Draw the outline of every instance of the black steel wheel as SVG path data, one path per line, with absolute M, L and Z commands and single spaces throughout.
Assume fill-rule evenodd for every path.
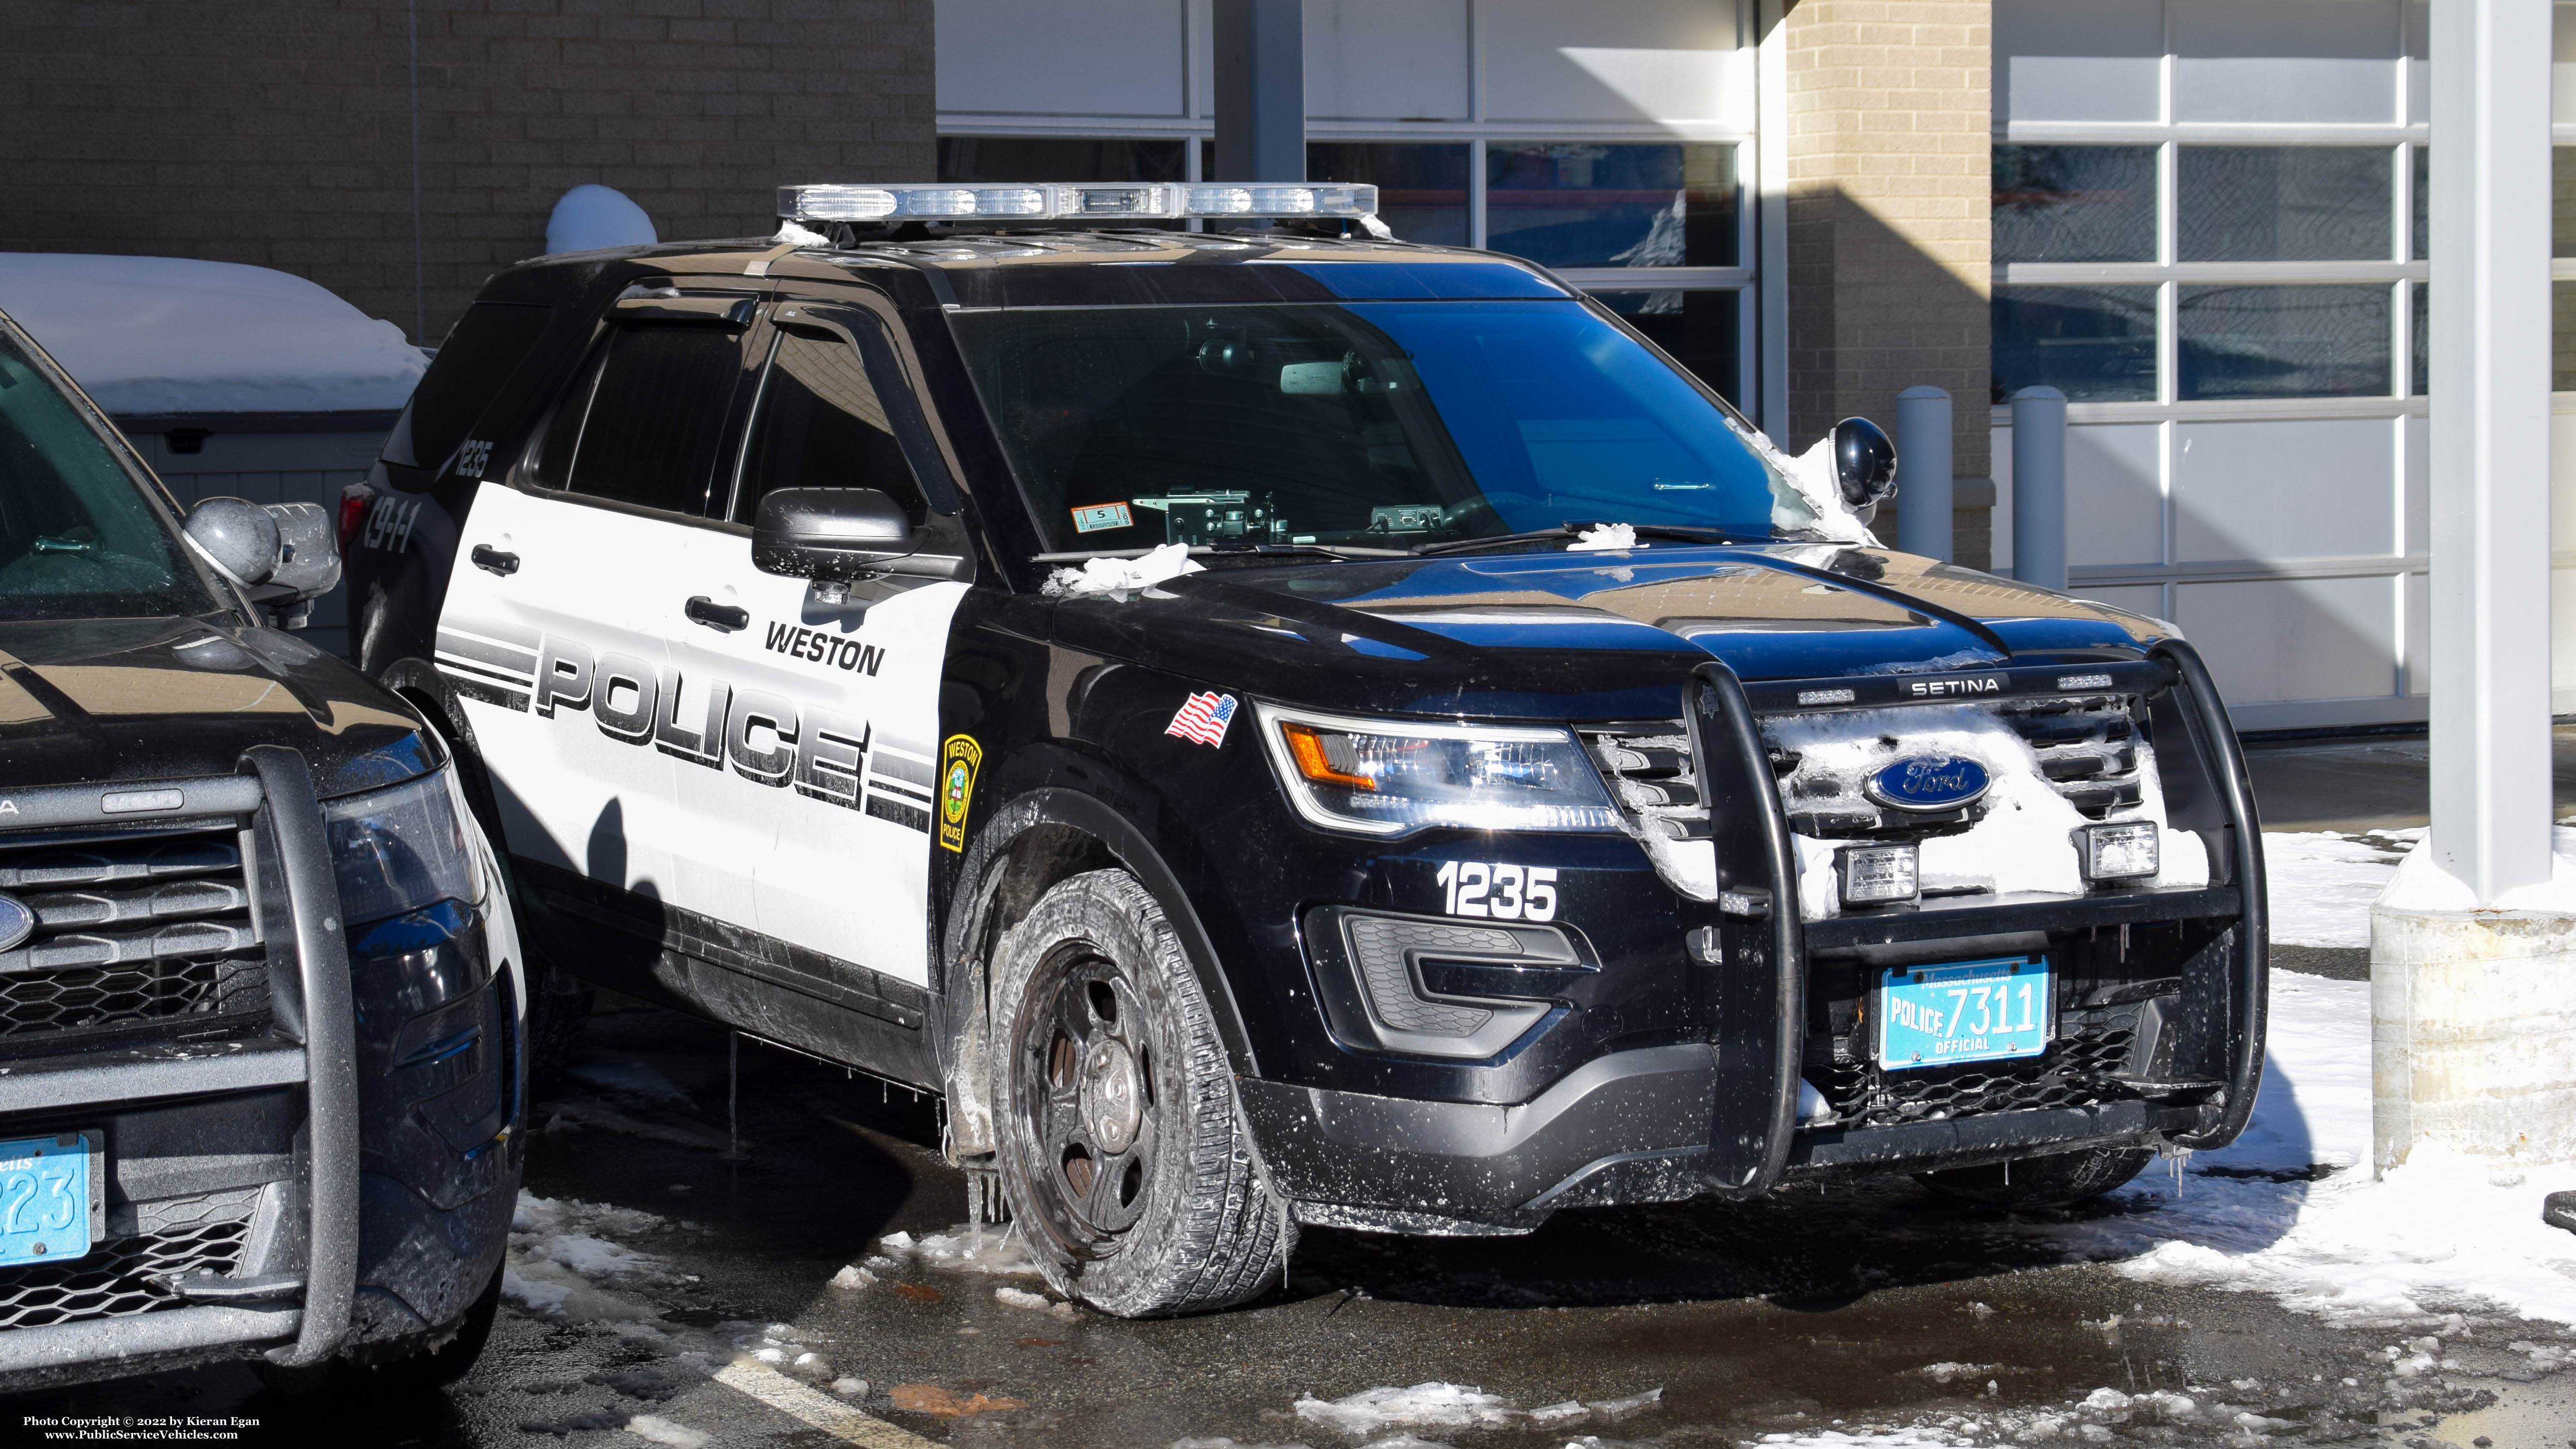
M 1237 1109 L 1232 1074 L 1207 1004 L 1167 919 L 1143 888 L 1125 871 L 1103 869 L 1057 883 L 1002 943 L 993 971 L 995 1048 L 1005 1056 L 992 1074 L 1000 1175 L 1018 1230 L 1052 1287 L 1105 1312 L 1130 1317 L 1162 1316 L 1228 1307 L 1264 1292 L 1283 1270 L 1294 1232 L 1289 1215 L 1263 1179 Z

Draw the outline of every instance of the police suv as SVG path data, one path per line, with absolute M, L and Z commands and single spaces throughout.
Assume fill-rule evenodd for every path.
M 471 1365 L 492 1325 L 520 1174 L 528 1005 L 501 865 L 464 804 L 446 745 L 405 703 L 275 623 L 293 624 L 341 575 L 329 517 L 320 506 L 205 499 L 185 518 L 115 427 L 9 317 L 0 314 L 0 1391 L 247 1358 L 275 1382 L 308 1385 L 346 1362 L 377 1367 L 372 1382 L 447 1382 Z
M 1417 1234 L 1521 1234 L 1563 1207 L 1758 1195 L 1796 1178 L 1895 1170 L 1994 1203 L 2071 1202 L 2243 1128 L 2260 1076 L 2266 950 L 2257 823 L 2237 745 L 2203 664 L 2167 623 L 1875 546 L 1862 520 L 1892 488 L 1893 451 L 1862 421 L 1793 459 L 1613 314 L 1532 264 L 1387 239 L 1369 187 L 1212 184 L 790 187 L 779 237 L 549 256 L 500 273 L 457 325 L 347 513 L 355 650 L 363 670 L 450 722 L 516 867 L 522 921 L 558 967 L 946 1097 L 952 1159 L 991 1172 L 1051 1283 L 1109 1313 L 1159 1315 L 1236 1304 L 1277 1281 L 1301 1223 Z

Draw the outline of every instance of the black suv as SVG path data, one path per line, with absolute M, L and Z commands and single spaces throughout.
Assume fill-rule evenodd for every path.
M 2257 827 L 2235 739 L 2199 658 L 2161 621 L 1875 546 L 1863 523 L 1893 479 L 1883 435 L 1855 419 L 1809 458 L 1789 458 L 1614 314 L 1525 262 L 1385 240 L 1363 188 L 810 187 L 784 192 L 781 236 L 547 257 L 498 274 L 450 336 L 352 509 L 351 610 L 361 668 L 442 719 L 491 783 L 489 828 L 508 843 L 531 941 L 571 971 L 946 1097 L 952 1158 L 995 1173 L 1020 1231 L 1057 1288 L 1121 1315 L 1239 1303 L 1278 1277 L 1301 1223 L 1426 1234 L 1525 1233 L 1560 1207 L 1760 1194 L 1795 1176 L 1899 1170 L 1992 1202 L 2068 1201 L 2118 1186 L 2160 1152 L 2223 1145 L 2244 1125 L 2260 1074 L 2265 952 Z M 1185 213 L 1303 217 L 1261 231 L 1164 230 Z M 1162 225 L 1086 230 L 1079 218 L 1123 209 Z
M 501 865 L 463 807 L 448 748 L 403 702 L 267 619 L 292 620 L 340 575 L 331 521 L 319 507 L 206 500 L 187 521 L 115 429 L 26 335 L 0 315 L 0 1391 L 245 1358 L 280 1381 L 308 1381 L 349 1362 L 415 1381 L 448 1379 L 471 1363 L 491 1323 L 520 1172 L 525 998 Z

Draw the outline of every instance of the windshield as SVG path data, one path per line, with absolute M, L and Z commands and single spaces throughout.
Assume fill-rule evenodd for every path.
M 207 613 L 221 607 L 133 477 L 10 333 L 0 327 L 0 620 L 173 616 Z
M 1719 405 L 1634 339 L 1573 300 L 1061 308 L 962 313 L 952 319 L 1009 458 L 1055 550 L 1115 551 L 1167 544 L 1347 544 L 1401 549 L 1596 521 L 1706 528 L 1739 538 L 1770 538 L 1776 493 L 1792 493 Z

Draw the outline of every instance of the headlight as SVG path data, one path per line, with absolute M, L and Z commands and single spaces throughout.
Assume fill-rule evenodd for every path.
M 453 768 L 443 768 L 397 786 L 326 802 L 326 830 L 336 869 L 344 924 L 354 925 L 401 915 L 447 898 L 472 903 L 481 899 L 481 885 L 464 833 L 464 812 L 451 781 Z
M 1265 745 L 1301 816 L 1329 828 L 1390 836 L 1429 826 L 1569 832 L 1616 832 L 1620 822 L 1596 771 L 1569 731 L 1559 728 L 1440 724 L 1331 717 L 1257 705 Z

